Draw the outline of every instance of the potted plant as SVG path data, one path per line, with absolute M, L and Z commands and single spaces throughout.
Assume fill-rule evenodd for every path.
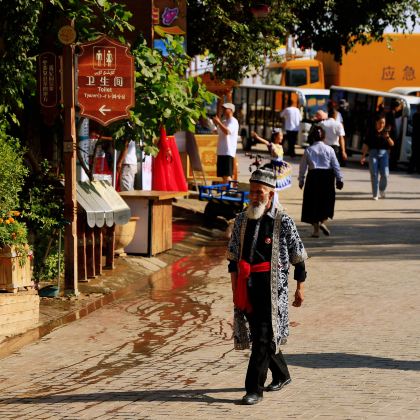
M 17 292 L 19 287 L 27 287 L 32 286 L 32 281 L 31 277 L 32 269 L 32 252 L 28 244 L 26 224 L 19 220 L 20 216 L 20 212 L 16 211 L 8 211 L 6 212 L 0 212 L 0 289 L 4 289 L 11 292 Z

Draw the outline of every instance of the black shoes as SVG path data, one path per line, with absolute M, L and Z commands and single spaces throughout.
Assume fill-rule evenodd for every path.
M 242 399 L 242 404 L 245 405 L 253 405 L 257 404 L 263 400 L 263 396 L 256 393 L 247 393 Z M 291 383 L 291 378 L 287 379 L 283 382 L 278 381 L 274 381 L 265 388 L 265 391 L 279 391 L 285 386 Z
M 247 393 L 242 399 L 242 404 L 245 405 L 254 405 L 262 401 L 263 400 L 263 396 L 255 393 Z
M 291 383 L 291 378 L 287 379 L 283 382 L 274 381 L 265 388 L 266 391 L 278 391 L 282 389 L 285 386 Z

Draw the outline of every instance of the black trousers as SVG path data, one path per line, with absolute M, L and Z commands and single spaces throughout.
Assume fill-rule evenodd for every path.
M 296 156 L 295 151 L 295 146 L 297 142 L 298 135 L 298 131 L 286 131 L 287 147 L 287 155 L 291 156 L 289 157 L 294 157 Z
M 271 303 L 270 280 L 270 273 L 256 273 L 252 275 L 248 285 L 248 291 L 253 310 L 252 314 L 248 314 L 247 318 L 250 325 L 252 340 L 252 348 L 245 381 L 245 388 L 247 393 L 255 393 L 259 395 L 263 395 L 265 381 L 267 377 L 268 369 L 272 372 L 273 381 L 282 382 L 291 377 L 285 360 L 280 350 L 276 355 L 271 322 Z

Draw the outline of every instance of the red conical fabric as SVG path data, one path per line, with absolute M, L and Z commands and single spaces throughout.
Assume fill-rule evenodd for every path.
M 187 191 L 188 189 L 179 153 L 176 144 L 174 136 L 167 136 L 166 133 L 165 127 L 161 127 L 161 134 L 159 144 L 159 153 L 153 160 L 153 172 L 152 189 L 159 191 Z

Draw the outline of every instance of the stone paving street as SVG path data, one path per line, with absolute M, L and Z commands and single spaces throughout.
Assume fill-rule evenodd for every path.
M 280 392 L 265 393 L 263 402 L 253 407 L 239 405 L 249 352 L 232 351 L 231 331 L 232 313 L 230 283 L 224 259 L 226 241 L 220 237 L 199 250 L 193 257 L 187 257 L 151 275 L 149 292 L 132 289 L 132 296 L 108 305 L 84 318 L 62 327 L 1 361 L 0 382 L 0 419 L 284 419 L 292 418 L 371 419 L 420 419 L 420 176 L 407 176 L 402 172 L 391 174 L 387 199 L 376 201 L 371 200 L 368 170 L 351 166 L 344 169 L 345 187 L 338 194 L 335 219 L 330 224 L 332 237 L 310 238 L 310 227 L 300 223 L 301 195 L 294 176 L 294 186 L 281 194 L 282 203 L 296 220 L 310 257 L 307 263 L 308 276 L 304 307 L 291 309 L 291 336 L 283 350 L 292 375 L 292 383 Z M 295 280 L 290 280 L 292 293 Z

